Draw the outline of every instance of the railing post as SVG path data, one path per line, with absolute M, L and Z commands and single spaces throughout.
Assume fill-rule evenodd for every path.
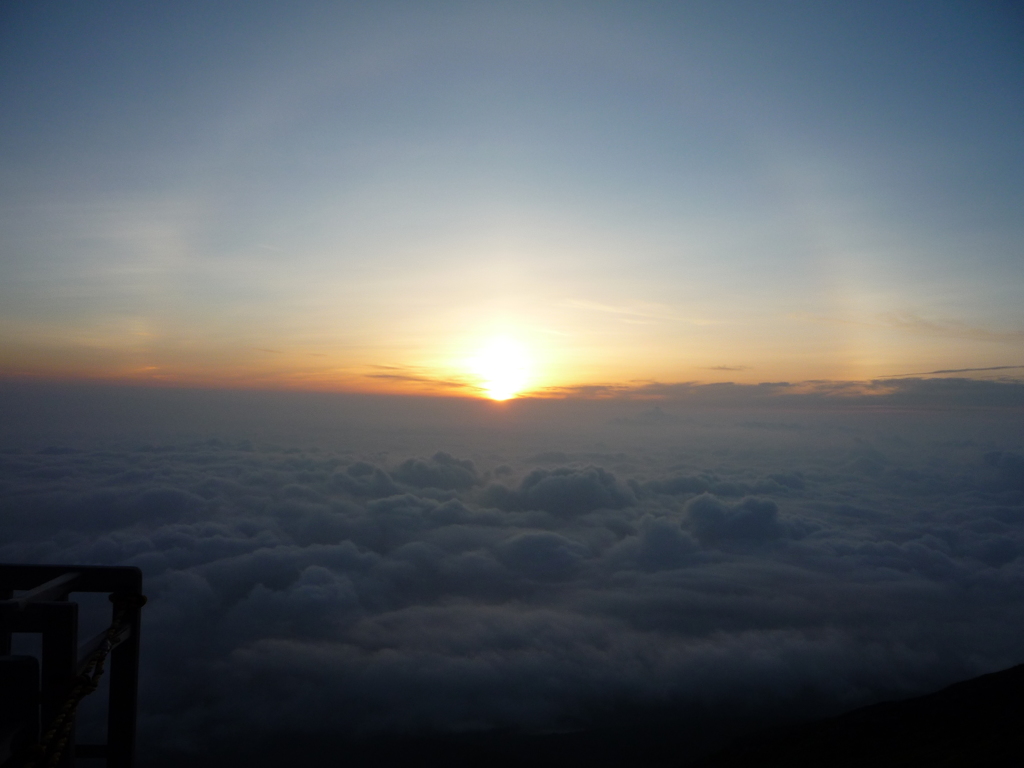
M 73 602 L 33 603 L 28 609 L 40 612 L 43 624 L 41 656 L 41 719 L 44 729 L 52 723 L 65 705 L 75 677 L 77 663 L 78 605 Z M 71 768 L 74 763 L 74 734 L 73 713 L 71 713 L 72 720 L 69 743 L 57 765 L 61 768 Z
M 0 658 L 0 764 L 5 763 L 14 755 L 37 743 L 39 738 L 39 661 L 33 656 L 20 655 Z
M 0 656 L 7 656 L 11 654 L 12 634 L 7 626 L 3 626 L 0 630 Z M 5 600 L 9 600 L 13 595 L 13 589 L 0 587 L 0 601 Z
M 110 665 L 107 752 L 107 768 L 131 768 L 134 760 L 140 639 L 141 609 L 144 600 L 139 593 L 116 593 L 111 595 L 114 617 L 122 608 L 130 627 L 129 637 L 111 652 Z

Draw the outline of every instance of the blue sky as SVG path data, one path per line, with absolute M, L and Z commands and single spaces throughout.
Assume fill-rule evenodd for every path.
M 598 383 L 858 379 L 917 371 L 1024 364 L 1022 197 L 1024 189 L 1024 25 L 1012 3 L 571 3 L 215 4 L 12 4 L 2 12 L 0 222 L 0 372 L 9 376 L 93 377 L 185 383 L 476 392 L 485 386 L 472 362 L 497 339 L 512 340 L 521 350 L 531 389 Z

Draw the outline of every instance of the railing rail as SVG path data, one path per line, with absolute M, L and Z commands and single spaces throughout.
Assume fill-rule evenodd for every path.
M 140 617 L 143 603 L 141 570 L 131 567 L 37 565 L 0 565 L 0 656 L 13 660 L 25 657 L 11 657 L 11 634 L 18 631 L 41 634 L 38 694 L 38 718 L 32 721 L 30 707 L 7 701 L 0 710 L 8 720 L 0 725 L 0 742 L 7 733 L 8 751 L 25 739 L 38 742 L 41 733 L 46 734 L 53 723 L 65 722 L 62 732 L 71 735 L 55 766 L 66 768 L 73 766 L 75 757 L 105 758 L 108 768 L 132 768 L 134 757 L 137 704 Z M 74 703 L 68 703 L 83 687 L 83 672 L 110 653 L 107 744 L 75 745 L 73 725 Z M 108 592 L 113 605 L 112 628 L 78 648 L 78 604 L 67 599 L 74 592 Z M 6 757 L 0 744 L 0 766 L 16 765 L 17 755 Z M 25 697 L 24 685 L 17 691 L 10 689 L 0 696 Z

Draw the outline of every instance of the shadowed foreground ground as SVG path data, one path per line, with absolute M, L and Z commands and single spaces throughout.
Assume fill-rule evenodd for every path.
M 897 702 L 881 703 L 817 722 L 768 730 L 744 739 L 736 746 L 707 757 L 708 744 L 729 742 L 729 737 L 712 718 L 702 723 L 690 718 L 674 723 L 656 715 L 640 724 L 565 734 L 528 735 L 495 733 L 442 737 L 376 739 L 342 745 L 297 737 L 259 746 L 239 744 L 237 752 L 187 759 L 195 767 L 244 760 L 247 765 L 284 765 L 299 758 L 305 765 L 328 766 L 404 765 L 409 766 L 489 766 L 628 767 L 727 768 L 775 766 L 1011 766 L 1024 765 L 1024 664 L 1010 669 L 959 683 L 933 694 Z M 144 762 L 148 765 L 176 764 L 183 756 L 169 757 L 170 761 Z M 705 754 L 695 761 L 694 752 Z
M 697 763 L 700 768 L 737 768 L 741 766 L 1015 766 L 1024 765 L 1024 664 L 953 685 L 936 693 L 903 701 L 883 703 L 859 709 L 838 717 L 769 734 L 749 744 Z

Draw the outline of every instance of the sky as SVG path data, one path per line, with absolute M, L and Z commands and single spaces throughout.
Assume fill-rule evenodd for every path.
M 0 377 L 221 387 L 513 397 L 630 389 L 693 382 L 853 381 L 970 368 L 999 368 L 977 376 L 1017 377 L 1024 362 L 1024 20 L 1012 2 L 338 3 L 98 3 L 4 3 L 0 22 Z

